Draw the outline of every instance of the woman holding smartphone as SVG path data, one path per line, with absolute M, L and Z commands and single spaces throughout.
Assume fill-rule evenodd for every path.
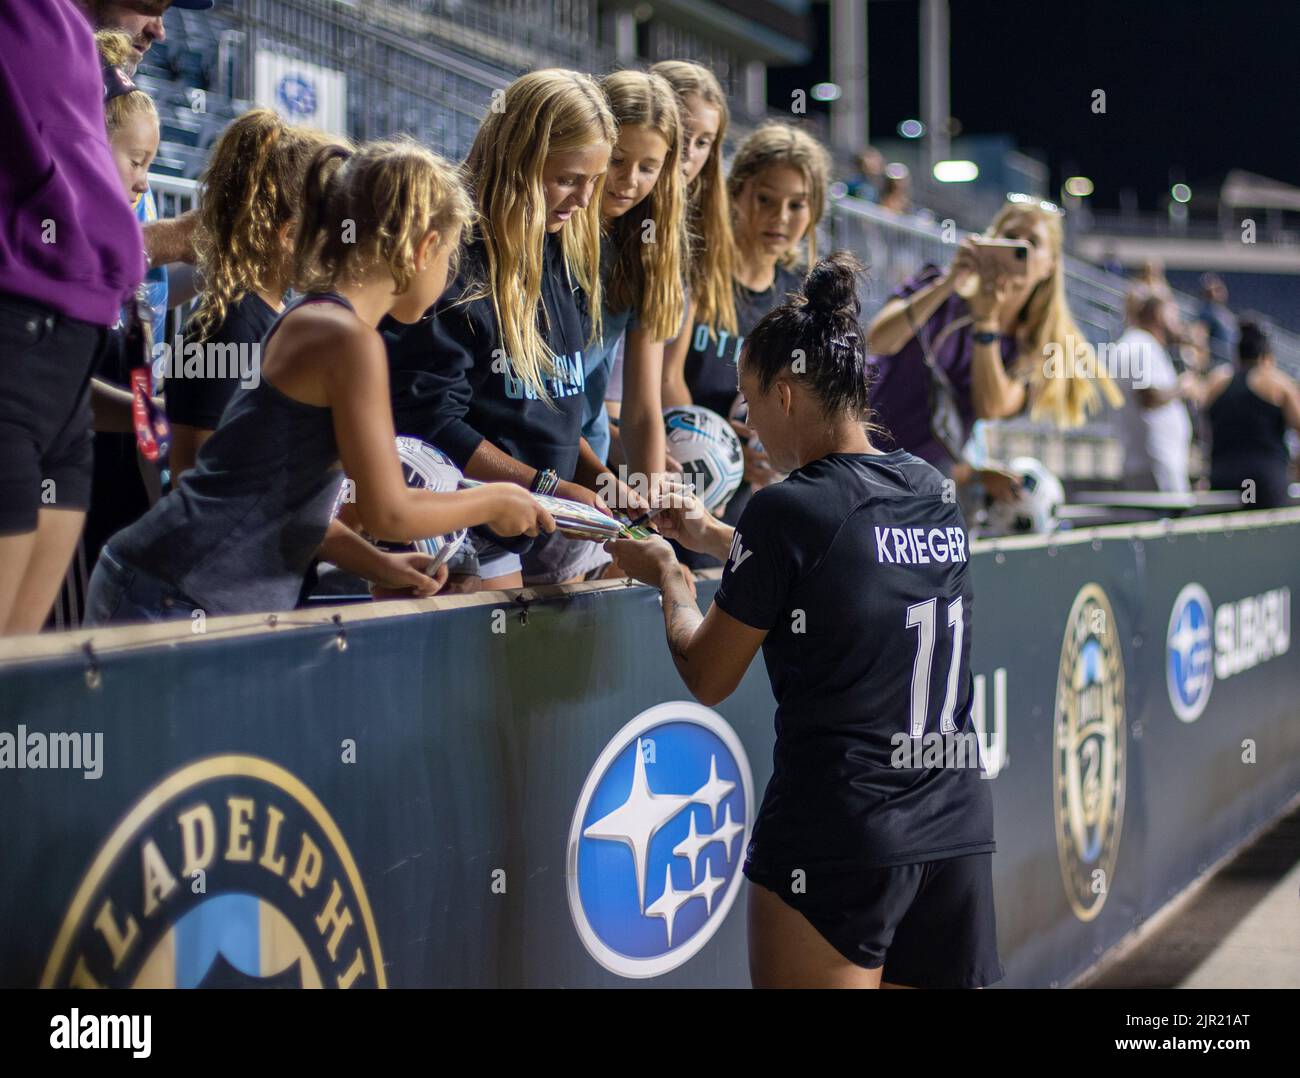
M 785 481 L 757 491 L 733 528 L 707 514 L 693 498 L 661 514 L 657 526 L 682 544 L 727 560 L 714 604 L 701 616 L 664 539 L 621 540 L 608 544 L 621 570 L 661 590 L 666 634 L 675 665 L 688 688 L 705 705 L 715 705 L 735 690 L 761 646 L 777 707 L 773 774 L 755 821 L 744 869 L 750 882 L 750 973 L 755 987 L 982 987 L 1001 979 L 992 891 L 993 816 L 971 719 L 971 593 L 965 525 L 937 470 L 904 450 L 880 451 L 869 434 L 868 382 L 856 290 L 857 263 L 839 254 L 814 266 L 797 297 L 767 314 L 750 332 L 739 360 L 739 385 L 749 405 L 749 420 L 776 466 L 789 473 Z M 936 739 L 958 751 L 919 758 L 917 748 Z M 924 560 L 900 536 L 929 536 Z
M 956 441 L 965 442 L 976 419 L 1002 419 L 1025 411 L 1063 427 L 1077 426 L 1099 407 L 1102 394 L 1116 408 L 1123 398 L 1110 379 L 1096 369 L 1091 348 L 1069 311 L 1064 285 L 1062 213 L 1057 207 L 1021 197 L 1009 199 L 987 230 L 987 237 L 1025 245 L 1024 273 L 1009 272 L 1013 262 L 980 251 L 972 237 L 963 241 L 946 272 L 930 264 L 899 287 L 870 324 L 867 343 L 874 372 L 872 396 L 875 421 L 891 435 L 895 446 L 911 451 L 947 474 L 959 463 L 960 445 L 947 444 L 935 431 L 932 363 L 948 386 L 961 424 Z M 1049 363 L 1054 354 L 1064 362 Z

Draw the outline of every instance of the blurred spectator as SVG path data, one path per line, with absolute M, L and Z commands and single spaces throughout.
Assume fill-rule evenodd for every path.
M 1172 290 L 1166 278 L 1163 263 L 1160 259 L 1150 258 L 1142 263 L 1136 275 L 1137 284 L 1149 292 L 1165 298 L 1172 298 Z
M 1119 422 L 1125 453 L 1124 484 L 1128 489 L 1186 493 L 1190 488 L 1188 470 L 1191 424 L 1184 400 L 1195 397 L 1195 384 L 1189 376 L 1180 380 L 1166 347 L 1173 338 L 1169 309 L 1173 302 L 1154 290 L 1138 289 L 1131 296 L 1129 325 L 1116 344 L 1119 359 L 1117 379 L 1123 387 L 1127 403 Z
M 868 146 L 857 155 L 858 173 L 848 180 L 848 195 L 867 201 L 879 202 L 886 184 L 885 161 L 882 153 L 876 148 Z
M 1211 372 L 1205 383 L 1203 401 L 1212 433 L 1211 484 L 1213 488 L 1241 491 L 1245 508 L 1272 508 L 1289 504 L 1287 489 L 1288 453 L 1285 442 L 1286 427 L 1300 431 L 1300 391 L 1292 380 L 1276 368 L 1266 333 L 1253 322 L 1242 322 L 1238 341 L 1236 366 L 1221 365 Z
M 884 184 L 878 200 L 881 208 L 898 215 L 908 215 L 912 210 L 911 196 L 910 173 L 904 164 L 892 163 L 885 170 Z
M 1205 273 L 1200 280 L 1202 301 L 1196 317 L 1196 324 L 1204 327 L 1210 365 L 1232 362 L 1237 335 L 1235 318 L 1227 306 L 1228 293 L 1225 284 L 1217 274 Z

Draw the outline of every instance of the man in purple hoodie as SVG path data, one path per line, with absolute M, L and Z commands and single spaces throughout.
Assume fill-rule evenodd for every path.
M 72 0 L 6 0 L 0 7 L 0 130 L 6 131 L 6 150 L 0 162 L 0 326 L 0 634 L 39 631 L 53 605 L 84 520 L 90 488 L 91 441 L 90 375 L 124 298 L 140 283 L 145 267 L 142 231 L 125 199 L 109 150 L 103 115 L 103 78 L 86 15 Z

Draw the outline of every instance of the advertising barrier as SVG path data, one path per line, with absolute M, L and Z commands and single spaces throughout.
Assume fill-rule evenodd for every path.
M 657 593 L 613 583 L 511 597 L 498 593 L 0 641 L 0 982 L 6 986 L 747 986 L 742 860 L 755 809 L 771 771 L 773 701 L 759 660 L 730 699 L 710 709 L 689 700 L 665 647 Z M 1300 587 L 1300 511 L 1288 509 L 974 544 L 974 707 L 995 804 L 997 921 L 1008 986 L 1065 986 L 1300 793 L 1300 667 L 1290 647 L 1291 597 Z M 701 582 L 702 606 L 717 585 Z

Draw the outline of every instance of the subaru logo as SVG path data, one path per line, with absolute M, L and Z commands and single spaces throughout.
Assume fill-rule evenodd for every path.
M 567 880 L 570 909 L 578 934 L 591 955 L 607 969 L 624 977 L 656 977 L 681 965 L 701 950 L 725 919 L 739 889 L 753 803 L 752 777 L 746 754 L 736 733 L 717 713 L 694 702 L 668 702 L 646 710 L 621 729 L 605 746 L 588 776 L 573 815 L 567 849 Z
M 1207 705 L 1214 682 L 1214 661 L 1212 633 L 1213 609 L 1208 595 L 1202 586 L 1191 582 L 1180 591 L 1173 606 L 1167 632 L 1166 679 L 1171 708 L 1181 721 L 1191 722 L 1199 718 Z

